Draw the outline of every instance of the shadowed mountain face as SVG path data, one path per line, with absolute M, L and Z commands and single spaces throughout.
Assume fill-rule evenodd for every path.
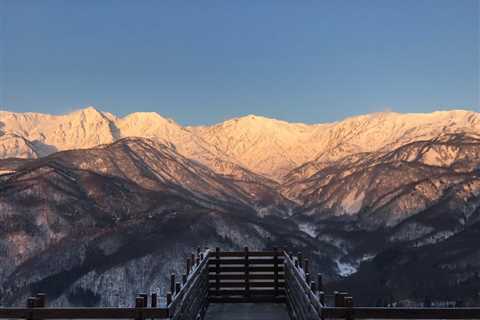
M 164 295 L 169 272 L 184 269 L 183 260 L 196 246 L 261 249 L 274 246 L 288 247 L 292 251 L 302 250 L 313 262 L 314 272 L 320 271 L 339 289 L 345 288 L 365 298 L 355 300 L 376 305 L 378 295 L 411 304 L 422 302 L 425 298 L 459 300 L 472 304 L 474 287 L 478 288 L 479 254 L 476 244 L 480 219 L 480 134 L 478 114 L 458 111 L 413 117 L 389 113 L 352 118 L 336 124 L 307 126 L 252 116 L 236 119 L 211 127 L 184 128 L 155 114 L 137 114 L 121 119 L 91 108 L 66 116 L 1 113 L 3 133 L 0 142 L 4 156 L 24 157 L 0 160 L 0 304 L 21 304 L 32 291 L 47 291 L 52 305 L 129 305 L 137 292 L 158 290 Z M 436 295 L 437 290 L 448 290 L 453 296 Z M 56 152 L 52 150 L 71 149 L 77 142 L 81 149 Z M 124 137 L 144 132 L 143 137 Z
M 166 276 L 177 269 L 183 270 L 183 259 L 197 246 L 214 245 L 237 249 L 244 245 L 258 249 L 287 242 L 312 252 L 317 251 L 317 245 L 283 217 L 284 208 L 275 206 L 277 200 L 283 207 L 289 203 L 272 188 L 252 180 L 238 181 L 217 174 L 205 167 L 182 157 L 169 147 L 142 139 L 124 139 L 113 144 L 91 149 L 61 152 L 48 157 L 30 161 L 4 160 L 2 165 L 14 172 L 1 175 L 0 195 L 1 229 L 0 237 L 2 268 L 0 276 L 2 304 L 20 303 L 33 291 L 47 291 L 53 305 L 126 305 L 132 303 L 130 298 L 140 291 L 161 289 L 164 294 Z M 268 191 L 268 196 L 253 195 L 246 189 L 254 189 L 251 185 L 263 192 Z
M 469 305 L 478 306 L 480 302 L 479 288 L 480 284 L 480 249 L 478 245 L 478 239 L 480 239 L 480 223 L 478 222 L 464 228 L 456 234 L 442 241 L 434 242 L 424 246 L 411 248 L 399 245 L 383 251 L 370 261 L 363 263 L 356 274 L 348 278 L 330 283 L 329 288 L 340 288 L 353 293 L 357 297 L 357 302 L 366 305 L 375 305 L 382 306 L 386 304 L 394 303 L 398 306 L 414 305 L 420 301 L 427 299 L 436 303 L 455 303 L 459 305 Z

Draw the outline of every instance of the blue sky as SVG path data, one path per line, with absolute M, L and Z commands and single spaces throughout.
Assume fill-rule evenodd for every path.
M 379 0 L 284 1 L 278 0 L 203 1 L 41 0 L 0 0 L 0 105 L 7 110 L 61 113 L 89 105 L 120 115 L 136 111 L 155 111 L 184 124 L 207 124 L 246 114 L 254 114 L 294 121 L 314 123 L 338 120 L 348 116 L 389 109 L 400 112 L 427 112 L 437 109 L 460 108 L 479 110 L 479 0 Z

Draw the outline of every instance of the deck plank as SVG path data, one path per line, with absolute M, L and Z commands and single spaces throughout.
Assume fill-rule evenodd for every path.
M 285 304 L 277 303 L 232 303 L 221 304 L 211 303 L 208 308 L 204 319 L 207 320 L 290 320 Z

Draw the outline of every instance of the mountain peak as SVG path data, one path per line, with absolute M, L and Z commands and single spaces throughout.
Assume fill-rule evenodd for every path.
M 228 120 L 226 122 L 230 121 L 239 122 L 250 122 L 267 121 L 271 121 L 276 119 L 267 118 L 265 117 L 252 114 L 248 114 L 248 115 L 236 117 Z
M 136 112 L 128 115 L 122 118 L 121 117 L 121 122 L 120 126 L 125 126 L 130 127 L 134 126 L 138 129 L 151 131 L 154 127 L 170 127 L 179 129 L 182 127 L 173 120 L 169 118 L 165 118 L 156 112 Z
M 233 125 L 237 125 L 252 126 L 260 128 L 265 127 L 270 127 L 278 125 L 293 125 L 296 123 L 290 123 L 286 121 L 276 119 L 252 114 L 247 115 L 230 119 L 220 124 L 221 125 L 226 125 L 228 126 Z
M 108 119 L 103 112 L 99 111 L 99 110 L 92 106 L 88 106 L 88 107 L 76 110 L 64 116 L 76 118 L 79 117 L 81 120 L 90 122 L 97 121 L 101 119 Z
M 174 122 L 172 119 L 166 118 L 162 116 L 156 112 L 135 112 L 125 116 L 123 119 L 148 120 L 146 121 L 159 121 L 157 120 L 163 121 L 167 121 L 172 123 Z
M 84 108 L 81 108 L 70 113 L 71 114 L 79 113 L 88 114 L 93 114 L 102 113 L 93 106 L 88 106 Z

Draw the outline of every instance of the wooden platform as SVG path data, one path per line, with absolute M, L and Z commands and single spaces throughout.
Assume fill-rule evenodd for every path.
M 247 303 L 221 304 L 211 303 L 208 308 L 204 319 L 207 320 L 290 320 L 285 304 L 277 303 L 279 304 L 271 303 Z

